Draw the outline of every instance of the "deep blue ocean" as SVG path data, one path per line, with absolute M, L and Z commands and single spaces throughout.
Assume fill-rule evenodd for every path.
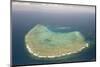
M 43 64 L 60 63 L 74 62 L 87 61 L 95 61 L 96 59 L 96 39 L 95 22 L 95 7 L 93 6 L 86 6 L 70 5 L 63 5 L 66 6 L 71 6 L 74 8 L 71 8 L 66 7 L 66 10 L 65 8 L 55 8 L 60 6 L 59 5 L 55 7 L 51 6 L 49 6 L 45 7 L 36 5 L 36 3 L 26 4 L 22 2 L 21 3 L 13 4 L 12 5 L 11 23 L 12 27 L 12 64 L 19 65 L 36 64 Z M 71 57 L 58 60 L 44 60 L 38 59 L 38 60 L 31 56 L 29 52 L 27 50 L 25 46 L 25 36 L 27 32 L 37 24 L 42 24 L 47 26 L 48 28 L 49 29 L 55 32 L 64 32 L 79 31 L 85 38 L 86 42 L 88 42 L 89 46 L 88 48 L 83 50 L 82 52 L 75 54 L 72 56 Z M 66 27 L 66 29 L 57 29 L 57 27 Z M 76 7 L 78 6 L 78 8 Z M 67 9 L 68 8 L 68 11 Z

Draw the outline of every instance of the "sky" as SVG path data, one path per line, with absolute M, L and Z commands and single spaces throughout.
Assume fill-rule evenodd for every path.
M 95 0 L 13 0 L 16 1 L 34 1 L 47 2 L 52 2 L 61 3 L 65 3 L 78 4 L 82 4 L 95 5 L 96 4 Z

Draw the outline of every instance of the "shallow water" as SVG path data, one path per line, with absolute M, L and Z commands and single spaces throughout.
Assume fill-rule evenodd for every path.
M 78 8 L 73 6 L 75 8 L 74 11 L 70 8 L 66 7 L 66 9 L 64 8 L 59 8 L 60 11 L 56 10 L 56 7 L 52 7 L 55 9 L 49 9 L 51 8 L 50 6 L 46 7 L 43 8 L 44 5 L 42 6 L 37 5 L 33 3 L 34 4 L 27 4 L 20 3 L 23 5 L 17 4 L 12 4 L 12 63 L 17 65 L 30 64 L 41 64 L 56 63 L 69 62 L 86 61 L 90 61 L 95 60 L 96 56 L 96 52 L 95 35 L 95 9 L 94 7 L 78 6 Z M 42 59 L 36 59 L 35 57 L 31 56 L 29 52 L 27 50 L 25 46 L 25 36 L 31 28 L 32 28 L 37 24 L 41 24 L 45 25 L 51 30 L 55 32 L 59 32 L 63 33 L 64 32 L 79 31 L 85 38 L 86 42 L 90 43 L 89 44 L 89 48 L 86 49 L 79 53 L 72 55 L 68 57 L 64 57 L 58 60 L 60 60 L 60 61 L 53 59 L 54 60 Z M 60 29 L 57 27 L 67 27 L 64 29 Z M 82 9 L 83 7 L 83 11 Z M 32 7 L 33 6 L 35 7 Z M 53 10 L 55 11 L 52 11 Z

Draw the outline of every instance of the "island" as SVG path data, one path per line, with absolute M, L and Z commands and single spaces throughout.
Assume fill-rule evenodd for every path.
M 41 24 L 37 24 L 37 25 L 33 27 L 33 28 L 29 30 L 27 34 L 25 36 L 25 45 L 29 53 L 33 55 L 34 56 L 38 57 L 39 58 L 53 58 L 65 56 L 80 52 L 85 48 L 88 47 L 88 43 L 86 42 L 84 37 L 79 31 L 65 32 L 61 33 L 63 32 L 55 32 L 51 30 L 49 30 L 46 26 Z

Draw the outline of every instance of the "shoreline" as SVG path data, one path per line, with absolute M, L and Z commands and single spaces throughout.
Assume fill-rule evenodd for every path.
M 66 53 L 60 55 L 52 56 L 43 56 L 33 52 L 29 46 L 28 45 L 27 43 L 26 47 L 29 53 L 36 57 L 41 58 L 48 58 L 46 59 L 51 58 L 58 58 L 63 56 L 70 55 L 81 52 L 82 50 L 88 47 L 89 47 L 88 43 L 86 43 L 86 46 L 81 48 L 77 51 Z

